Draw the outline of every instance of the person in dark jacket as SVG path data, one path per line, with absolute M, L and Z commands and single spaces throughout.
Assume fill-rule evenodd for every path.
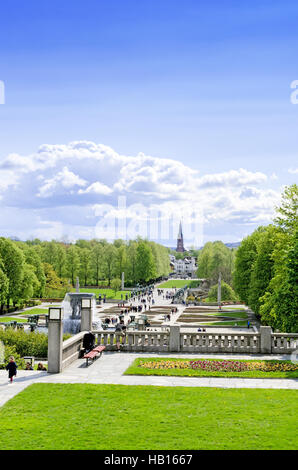
M 13 356 L 10 356 L 9 362 L 6 367 L 6 370 L 8 370 L 9 374 L 10 383 L 14 382 L 13 381 L 13 377 L 16 376 L 17 372 L 17 365 Z
M 87 352 L 91 351 L 94 348 L 95 344 L 95 335 L 91 332 L 87 333 L 86 333 L 83 338 L 83 347 L 86 351 Z

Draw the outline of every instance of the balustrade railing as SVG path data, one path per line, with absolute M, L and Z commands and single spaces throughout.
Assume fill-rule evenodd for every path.
M 180 352 L 224 352 L 228 353 L 237 352 L 257 353 L 260 352 L 260 335 L 255 333 L 235 334 L 224 334 L 202 333 L 197 332 L 193 333 L 180 333 Z
M 169 351 L 169 332 L 165 331 L 129 331 L 124 335 L 111 331 L 93 331 L 97 338 L 97 344 L 106 346 L 107 351 L 117 349 L 117 343 L 121 344 L 121 350 L 128 351 Z
M 271 345 L 272 353 L 283 353 L 288 354 L 293 352 L 298 349 L 298 333 L 272 333 L 272 341 Z

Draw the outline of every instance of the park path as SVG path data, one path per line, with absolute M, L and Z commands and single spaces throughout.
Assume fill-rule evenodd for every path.
M 248 388 L 285 389 L 298 390 L 298 379 L 254 379 L 246 378 L 176 377 L 146 376 L 124 376 L 123 374 L 137 357 L 156 357 L 189 358 L 201 358 L 207 356 L 200 354 L 193 355 L 189 354 L 169 353 L 144 353 L 106 352 L 98 359 L 87 368 L 84 359 L 79 359 L 74 362 L 60 374 L 49 374 L 45 372 L 20 370 L 12 385 L 8 383 L 7 372 L 3 370 L 0 371 L 0 406 L 33 383 L 76 383 L 99 384 L 145 385 L 162 386 L 207 387 L 232 388 Z M 207 355 L 211 358 L 248 359 L 269 359 L 269 356 L 219 355 Z M 277 356 L 270 356 L 270 359 L 290 359 L 289 356 L 275 355 Z

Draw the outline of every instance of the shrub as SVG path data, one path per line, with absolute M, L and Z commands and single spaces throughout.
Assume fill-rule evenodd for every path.
M 47 335 L 43 333 L 37 332 L 32 332 L 28 333 L 23 330 L 18 330 L 8 329 L 4 331 L 0 329 L 0 340 L 4 343 L 5 347 L 7 346 L 15 348 L 17 354 L 22 357 L 26 356 L 47 357 L 48 339 Z

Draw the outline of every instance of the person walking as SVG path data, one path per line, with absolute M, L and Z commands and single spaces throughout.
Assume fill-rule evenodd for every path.
M 17 372 L 17 365 L 15 361 L 14 356 L 10 356 L 9 362 L 6 367 L 6 370 L 8 370 L 9 376 L 8 375 L 10 383 L 14 382 L 13 381 L 13 377 L 16 376 Z

